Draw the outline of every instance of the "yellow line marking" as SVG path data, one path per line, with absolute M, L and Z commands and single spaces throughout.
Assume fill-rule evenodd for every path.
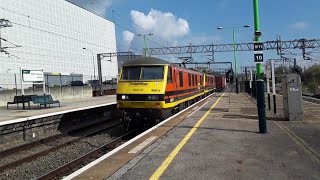
M 165 160 L 161 165 L 153 174 L 150 178 L 150 180 L 156 180 L 160 178 L 172 161 L 182 148 L 188 141 L 194 133 L 196 130 L 201 124 L 209 114 L 213 108 L 217 105 L 220 100 L 224 95 L 226 93 L 223 93 L 218 99 L 210 108 L 194 126 L 184 138 L 176 147 Z

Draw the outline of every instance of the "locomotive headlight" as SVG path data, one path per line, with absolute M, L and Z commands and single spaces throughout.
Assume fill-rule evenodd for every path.
M 129 99 L 128 95 L 122 95 L 121 98 L 122 100 L 126 100 Z
M 160 99 L 159 98 L 158 95 L 148 95 L 147 98 L 147 100 L 152 100 L 156 101 Z

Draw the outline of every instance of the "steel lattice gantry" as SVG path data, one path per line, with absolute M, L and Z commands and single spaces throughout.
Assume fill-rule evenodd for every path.
M 107 58 L 109 58 L 108 61 L 111 61 L 111 57 L 118 56 L 124 56 L 133 57 L 136 55 L 132 52 L 113 52 L 109 53 L 101 53 L 97 54 L 98 73 L 99 87 L 99 94 L 102 95 L 102 70 L 101 63 L 102 59 Z
M 224 44 L 216 45 L 210 44 L 212 45 L 200 45 L 178 46 L 174 47 L 154 48 L 147 48 L 146 52 L 152 55 L 157 55 L 174 54 L 197 53 L 220 52 L 227 52 L 232 51 L 234 50 L 233 45 L 234 44 Z M 320 47 L 320 39 L 295 39 L 297 40 L 287 41 L 283 41 L 279 40 L 273 41 L 269 41 L 263 42 L 263 49 L 266 50 L 270 50 L 293 49 L 300 49 L 313 48 Z M 253 51 L 253 49 L 254 43 L 236 43 L 235 46 L 236 51 Z

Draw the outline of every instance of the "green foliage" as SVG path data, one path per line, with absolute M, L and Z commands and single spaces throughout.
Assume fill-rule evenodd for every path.
M 315 64 L 304 71 L 301 75 L 301 79 L 303 83 L 307 86 L 310 93 L 316 94 L 318 86 L 320 86 L 320 64 Z
M 279 66 L 280 67 L 276 67 L 275 70 L 275 74 L 288 74 L 289 73 L 289 69 L 287 67 Z
M 316 94 L 314 93 L 316 93 L 316 89 L 317 87 L 316 83 L 312 81 L 313 82 L 309 82 L 307 86 L 310 93 Z

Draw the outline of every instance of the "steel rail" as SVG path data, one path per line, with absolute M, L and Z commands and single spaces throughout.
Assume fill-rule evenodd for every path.
M 102 128 L 96 131 L 92 132 L 89 133 L 80 137 L 79 137 L 67 142 L 65 142 L 52 148 L 46 150 L 33 154 L 30 156 L 6 164 L 2 166 L 0 166 L 0 172 L 3 172 L 4 170 L 16 167 L 24 163 L 29 162 L 35 159 L 46 155 L 49 153 L 53 152 L 69 145 L 71 145 L 81 140 L 86 137 L 102 132 L 108 129 L 110 129 L 116 126 L 123 124 L 120 122 L 110 126 Z
M 121 142 L 125 138 L 133 134 L 138 130 L 136 129 L 126 133 L 115 139 L 110 141 L 94 150 L 64 165 L 53 170 L 42 176 L 37 178 L 37 179 L 41 180 L 52 179 L 59 179 L 65 175 L 65 173 L 70 171 L 76 167 L 77 167 L 83 164 L 83 162 L 86 162 L 92 159 L 100 157 L 108 151 Z

